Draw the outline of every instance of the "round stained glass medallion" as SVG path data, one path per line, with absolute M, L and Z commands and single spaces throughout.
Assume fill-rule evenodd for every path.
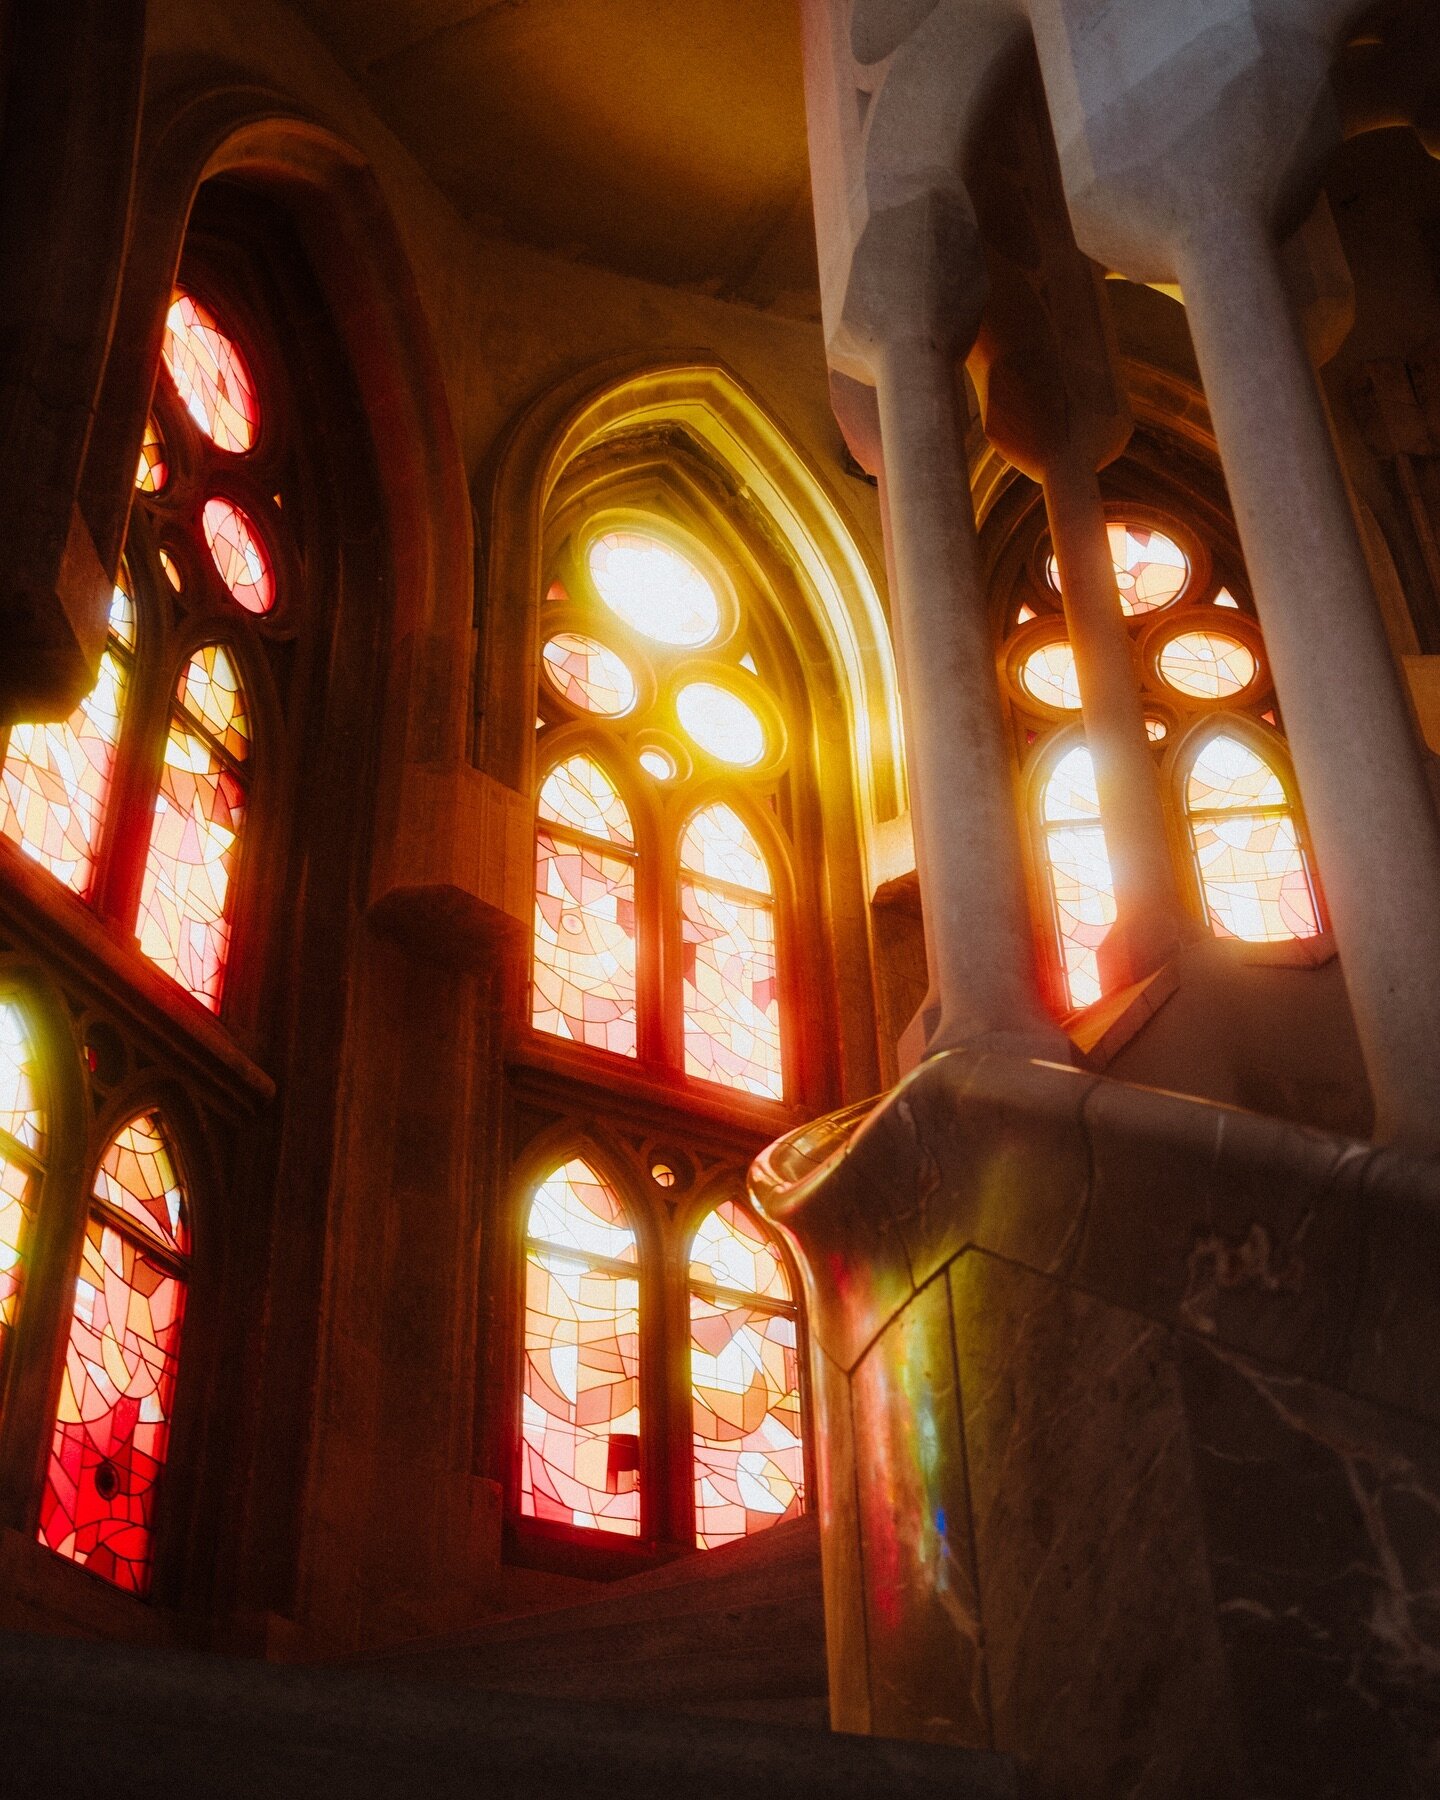
M 275 605 L 275 580 L 269 554 L 255 524 L 239 506 L 219 496 L 214 496 L 205 503 L 202 515 L 204 535 L 219 574 L 233 598 L 246 610 L 258 614 L 268 613 Z
M 638 760 L 647 773 L 658 781 L 669 781 L 675 778 L 677 769 L 673 758 L 665 750 L 652 746 L 647 746 L 639 752 Z
M 551 637 L 542 648 L 543 667 L 548 678 L 562 698 L 578 709 L 609 717 L 617 717 L 629 711 L 636 701 L 636 684 L 628 667 L 620 657 L 597 640 L 584 634 L 565 632 Z
M 1164 741 L 1168 735 L 1168 725 L 1164 720 L 1152 715 L 1147 715 L 1145 721 L 1147 736 L 1150 742 L 1155 743 Z
M 718 760 L 739 767 L 753 766 L 765 755 L 766 735 L 760 719 L 747 703 L 728 688 L 708 681 L 695 681 L 681 688 L 676 697 L 676 710 L 682 726 L 695 743 Z
M 1020 684 L 1031 697 L 1043 705 L 1058 710 L 1072 711 L 1080 709 L 1081 699 L 1073 649 L 1067 641 L 1057 640 L 1040 646 L 1027 655 L 1019 670 Z
M 718 599 L 709 581 L 689 560 L 666 543 L 638 532 L 619 530 L 597 537 L 588 550 L 589 573 L 603 602 L 632 629 L 658 643 L 692 649 L 708 642 L 718 631 L 720 616 Z
M 1106 529 L 1123 613 L 1134 616 L 1163 608 L 1175 602 L 1190 578 L 1190 565 L 1182 549 L 1163 532 L 1123 522 L 1112 522 Z M 1047 565 L 1048 580 L 1057 593 L 1061 591 L 1057 559 L 1052 554 Z
M 183 291 L 177 292 L 166 317 L 161 353 L 179 397 L 200 429 L 224 452 L 242 453 L 252 448 L 259 430 L 259 403 L 251 373 L 241 350 L 203 303 Z
M 1158 669 L 1163 679 L 1177 691 L 1193 699 L 1214 701 L 1232 697 L 1249 686 L 1257 674 L 1257 660 L 1247 645 L 1227 633 L 1205 629 L 1181 632 L 1164 644 L 1158 656 Z

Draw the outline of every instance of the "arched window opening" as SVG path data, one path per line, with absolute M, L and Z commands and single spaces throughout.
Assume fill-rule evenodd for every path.
M 714 803 L 693 816 L 681 840 L 680 883 L 685 1072 L 765 1097 L 779 1098 L 783 1091 L 773 892 L 768 865 L 754 836 L 731 806 Z
M 592 758 L 576 754 L 554 768 L 542 785 L 538 808 L 532 1009 L 534 1027 L 578 1043 L 633 1057 L 637 1048 L 635 841 L 628 812 L 610 778 Z
M 639 1294 L 636 1240 L 615 1191 L 585 1160 L 573 1157 L 537 1185 L 528 1214 L 521 1439 L 520 1512 L 537 1519 L 636 1537 L 642 1528 L 639 1474 Z
M 1087 747 L 1080 743 L 1060 757 L 1044 786 L 1041 804 L 1043 841 L 1058 945 L 1070 1006 L 1077 1008 L 1093 1003 L 1102 993 L 1098 951 L 1116 918 L 1114 887 L 1100 811 L 1093 761 Z
M 796 1312 L 783 1264 L 758 1223 L 735 1201 L 725 1201 L 706 1215 L 695 1234 L 690 1259 L 690 1343 L 697 1545 L 708 1549 L 760 1531 L 803 1511 L 805 1490 Z
M 28 1235 L 44 1165 L 46 1133 L 33 1040 L 22 1008 L 12 1000 L 0 1000 L 0 1371 L 4 1365 L 10 1334 L 15 1326 L 19 1311 Z
M 177 686 L 142 884 L 136 931 L 143 952 L 212 1011 L 219 1011 L 231 932 L 230 906 L 247 798 L 245 766 L 250 753 L 251 727 L 242 687 L 230 654 L 219 643 L 203 646 L 189 660 Z
M 95 686 L 70 716 L 61 723 L 21 723 L 11 727 L 0 783 L 0 831 L 81 898 L 90 898 L 106 811 L 112 788 L 135 643 L 135 609 L 130 595 L 118 585 L 112 594 L 107 641 Z
M 1288 796 L 1278 774 L 1258 752 L 1232 733 L 1219 732 L 1207 739 L 1191 764 L 1185 786 L 1185 803 L 1193 852 L 1208 918 L 1215 935 L 1257 942 L 1271 942 L 1315 936 L 1320 926 L 1312 881 Z
M 190 1236 L 187 1201 L 164 1124 L 156 1112 L 137 1115 L 115 1135 L 101 1157 L 93 1185 L 42 1506 L 39 1537 L 50 1549 L 124 1589 L 143 1594 L 150 1588 L 157 1493 L 168 1449 L 187 1285 Z

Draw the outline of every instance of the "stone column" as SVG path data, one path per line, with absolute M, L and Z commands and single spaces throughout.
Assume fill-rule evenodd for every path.
M 1176 268 L 1214 424 L 1374 1096 L 1380 1135 L 1440 1150 L 1440 826 L 1425 780 L 1396 667 L 1388 647 L 1321 396 L 1284 285 L 1276 249 L 1257 219 L 1231 215 L 1186 242 Z

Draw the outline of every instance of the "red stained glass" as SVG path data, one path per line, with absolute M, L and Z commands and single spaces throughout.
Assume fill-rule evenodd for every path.
M 1073 1008 L 1088 1005 L 1102 996 L 1098 952 L 1116 917 L 1113 881 L 1100 814 L 1093 764 L 1088 749 L 1081 744 L 1065 754 L 1055 766 L 1043 794 L 1044 841 L 1059 945 L 1069 999 Z
M 686 1073 L 765 1097 L 779 1098 L 783 1091 L 779 1000 L 776 965 L 774 915 L 768 870 L 757 840 L 730 806 L 714 805 L 693 817 L 681 845 L 682 974 Z
M 0 1362 L 19 1307 L 27 1235 L 45 1147 L 45 1124 L 38 1093 L 38 1074 L 32 1041 L 21 1008 L 12 1001 L 0 1001 Z
M 692 1250 L 690 1316 L 697 1543 L 707 1549 L 752 1534 L 802 1511 L 804 1499 L 804 1472 L 796 1318 L 783 1266 L 755 1220 L 734 1202 L 724 1202 L 702 1221 Z
M 86 1229 L 38 1535 L 49 1548 L 125 1589 L 144 1594 L 150 1585 L 156 1496 L 168 1446 L 186 1288 L 183 1252 L 188 1246 L 184 1203 L 163 1128 L 156 1114 L 136 1118 L 116 1136 L 103 1158 L 94 1189 L 96 1203 Z
M 525 1516 L 635 1536 L 640 1532 L 639 1447 L 639 1322 L 635 1240 L 617 1196 L 587 1163 L 577 1157 L 555 1170 L 538 1185 L 527 1224 L 527 1296 L 522 1414 L 520 1508 Z
M 276 588 L 272 562 L 258 529 L 243 510 L 228 500 L 215 496 L 206 501 L 202 515 L 204 535 L 220 577 L 232 596 L 245 610 L 257 614 L 268 613 L 275 605 Z
M 259 425 L 259 406 L 253 379 L 239 346 L 222 328 L 212 312 L 193 296 L 177 291 L 166 318 L 162 355 L 179 397 L 200 429 L 222 450 L 241 454 L 254 445 Z
M 230 936 L 229 907 L 246 803 L 242 768 L 251 741 L 243 691 L 229 656 L 222 646 L 210 645 L 192 657 L 180 681 L 153 818 L 136 927 L 141 948 L 152 960 L 211 1010 L 219 1010 Z
M 85 898 L 90 892 L 107 801 L 112 782 L 130 672 L 129 653 L 134 641 L 134 603 L 117 587 L 112 598 L 109 639 L 95 687 L 68 719 L 60 723 L 16 724 L 11 730 L 0 783 L 0 831 L 71 890 Z
M 155 420 L 152 416 L 147 422 L 136 477 L 136 488 L 143 493 L 158 493 L 166 486 L 169 472 L 163 437 Z
M 1283 783 L 1263 758 L 1242 741 L 1222 733 L 1209 739 L 1196 757 L 1187 781 L 1186 795 L 1192 842 L 1208 916 L 1215 935 L 1257 942 L 1279 941 L 1316 936 L 1320 928 L 1312 882 Z

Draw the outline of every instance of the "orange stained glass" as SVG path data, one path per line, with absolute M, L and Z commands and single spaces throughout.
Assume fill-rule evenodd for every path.
M 1246 644 L 1224 632 L 1203 629 L 1181 632 L 1164 644 L 1158 658 L 1158 668 L 1163 679 L 1177 691 L 1191 698 L 1203 700 L 1219 700 L 1235 696 L 1251 684 L 1257 673 L 1256 657 Z
M 242 453 L 252 448 L 258 432 L 260 413 L 255 384 L 239 346 L 202 302 L 178 290 L 166 318 L 161 354 L 180 399 L 201 430 L 224 452 Z
M 716 683 L 700 681 L 687 683 L 676 693 L 675 706 L 681 725 L 693 741 L 718 760 L 737 767 L 749 767 L 759 762 L 766 752 L 766 736 L 763 724 L 757 714 L 737 693 Z
M 94 1189 L 95 1205 L 87 1225 L 41 1512 L 39 1537 L 49 1548 L 123 1588 L 143 1594 L 150 1586 L 156 1497 L 168 1447 L 186 1290 L 184 1253 L 188 1248 L 184 1201 L 163 1125 L 154 1113 L 136 1118 L 119 1133 L 102 1158 Z
M 1237 738 L 1223 733 L 1210 737 L 1196 757 L 1186 783 L 1186 802 L 1193 848 L 1209 921 L 1216 935 L 1258 942 L 1278 941 L 1315 936 L 1320 927 L 1312 881 L 1286 792 L 1277 774 L 1254 749 Z
M 639 1436 L 639 1297 L 636 1241 L 616 1193 L 586 1161 L 575 1157 L 550 1173 L 537 1186 L 527 1222 L 527 1279 L 521 1433 L 520 1510 L 525 1516 L 632 1536 L 640 1533 Z
M 45 1148 L 45 1121 L 39 1098 L 39 1080 L 33 1043 L 22 1008 L 12 1000 L 0 1000 L 0 1364 L 19 1308 L 27 1236 Z
M 1029 653 L 1020 666 L 1020 683 L 1028 694 L 1043 705 L 1058 710 L 1077 710 L 1082 705 L 1073 647 L 1066 641 L 1058 640 L 1041 646 Z
M 136 476 L 136 488 L 143 493 L 158 493 L 166 486 L 169 473 L 163 437 L 152 415 L 147 421 Z
M 136 926 L 140 947 L 157 965 L 214 1012 L 219 1009 L 231 932 L 229 910 L 246 802 L 243 766 L 251 746 L 243 690 L 228 652 L 212 644 L 195 653 L 180 679 L 154 811 Z
M 1113 522 L 1106 528 L 1122 610 L 1128 617 L 1159 610 L 1175 601 L 1183 591 L 1191 575 L 1188 559 L 1178 545 L 1163 532 L 1123 522 Z M 1048 566 L 1048 579 L 1058 593 L 1061 589 L 1057 559 L 1052 554 Z
M 597 537 L 588 549 L 588 571 L 601 600 L 635 632 L 667 646 L 694 648 L 714 638 L 720 622 L 719 604 L 713 586 L 693 563 L 670 545 L 639 531 L 619 530 Z
M 1164 741 L 1168 736 L 1169 727 L 1164 720 L 1153 715 L 1147 715 L 1145 721 L 1147 737 L 1152 744 Z
M 202 522 L 205 538 L 220 577 L 236 602 L 250 613 L 263 614 L 273 609 L 276 597 L 276 585 L 271 558 L 258 529 L 248 515 L 235 503 L 213 495 L 203 507 Z
M 1103 831 L 1093 763 L 1087 747 L 1078 744 L 1059 759 L 1045 787 L 1042 800 L 1042 826 L 1059 952 L 1071 1007 L 1083 1007 L 1102 997 L 1098 952 L 1116 917 L 1114 885 Z
M 805 1496 L 796 1316 L 782 1264 L 756 1222 L 736 1202 L 724 1202 L 703 1219 L 692 1250 L 690 1276 L 691 1366 L 697 1543 L 707 1549 L 757 1532 L 801 1512 Z
M 159 553 L 159 559 L 163 572 L 173 589 L 177 592 L 183 591 L 183 579 L 180 571 L 172 556 L 166 551 L 162 549 Z
M 123 720 L 135 630 L 134 603 L 121 587 L 112 594 L 109 637 L 95 686 L 67 720 L 56 723 L 23 723 L 12 726 L 0 781 L 0 831 L 72 891 L 86 898 L 90 892 Z
M 545 674 L 561 697 L 576 708 L 608 717 L 622 716 L 634 706 L 637 692 L 634 678 L 622 658 L 595 639 L 579 633 L 562 633 L 548 639 L 542 650 L 542 664 Z
M 538 811 L 531 1017 L 535 1028 L 569 1040 L 631 1057 L 637 1051 L 635 866 L 630 818 L 614 787 L 597 763 L 578 755 L 555 767 L 542 785 Z
M 760 845 L 732 808 L 718 803 L 694 815 L 682 839 L 680 885 L 685 1072 L 764 1097 L 779 1098 L 783 1091 L 780 1017 L 771 880 Z

